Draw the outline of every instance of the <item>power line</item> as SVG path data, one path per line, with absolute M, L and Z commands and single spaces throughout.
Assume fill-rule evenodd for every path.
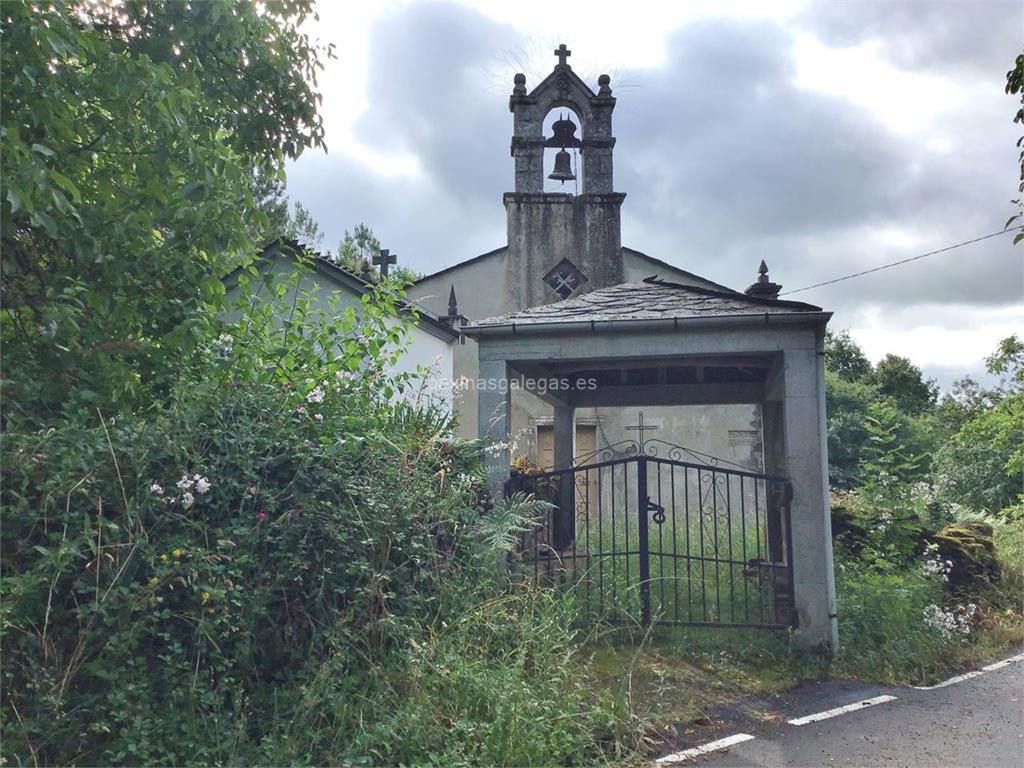
M 1018 230 L 1024 230 L 1024 226 L 1021 226 L 992 233 L 970 240 L 915 256 L 897 261 L 877 267 L 808 286 L 780 293 L 780 297 L 840 282 L 873 273 L 949 251 Z

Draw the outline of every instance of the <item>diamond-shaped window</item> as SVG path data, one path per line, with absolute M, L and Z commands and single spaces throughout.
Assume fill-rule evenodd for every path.
M 569 259 L 564 259 L 544 277 L 544 282 L 562 299 L 566 299 L 573 295 L 588 279 Z

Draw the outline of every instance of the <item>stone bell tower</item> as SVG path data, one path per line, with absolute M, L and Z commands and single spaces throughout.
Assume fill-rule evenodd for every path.
M 522 308 L 550 303 L 623 282 L 620 211 L 625 194 L 613 192 L 612 156 L 615 139 L 612 135 L 611 117 L 615 104 L 608 75 L 600 75 L 596 95 L 565 61 L 572 54 L 563 43 L 554 53 L 559 59 L 552 73 L 528 93 L 525 75 L 516 73 L 509 107 L 515 119 L 511 150 L 515 165 L 515 191 L 503 195 L 507 213 L 508 251 L 505 289 L 512 303 Z M 550 179 L 576 181 L 580 194 L 544 192 L 544 148 L 560 148 Z M 555 109 L 564 116 L 553 126 L 554 136 L 544 137 L 544 119 Z M 575 171 L 570 163 L 570 151 L 580 155 Z M 577 125 L 583 136 L 576 137 Z

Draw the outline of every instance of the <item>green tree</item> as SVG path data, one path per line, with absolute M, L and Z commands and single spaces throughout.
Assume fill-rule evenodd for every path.
M 107 412 L 130 407 L 165 389 L 200 338 L 211 307 L 221 299 L 224 267 L 255 252 L 254 233 L 268 224 L 254 197 L 258 174 L 280 175 L 284 161 L 323 141 L 315 82 L 320 67 L 317 49 L 299 27 L 311 11 L 311 0 L 175 2 L 8 1 L 0 4 L 0 72 L 4 86 L 0 148 L 4 183 L 0 226 L 4 263 L 0 292 L 4 308 L 0 329 L 7 361 L 5 376 L 7 417 L 52 418 L 63 410 L 100 405 Z
M 254 222 L 254 240 L 259 241 L 268 241 L 280 236 L 287 229 L 289 218 L 289 200 L 286 193 L 284 180 L 277 172 L 269 172 L 262 169 L 255 169 L 253 176 L 253 193 L 256 205 L 266 218 L 266 222 L 260 221 Z
M 263 242 L 281 237 L 297 241 L 312 250 L 319 252 L 324 238 L 318 223 L 309 210 L 298 201 L 292 203 L 288 197 L 283 177 L 259 172 L 254 179 L 257 206 L 266 217 L 266 224 L 257 231 L 257 240 Z M 332 254 L 328 251 L 320 253 L 329 259 Z
M 1001 389 L 1005 391 L 1011 391 L 1024 389 L 1024 342 L 1015 334 L 1002 340 L 994 353 L 986 359 L 986 369 L 991 374 L 1003 377 Z
M 358 223 L 352 232 L 346 231 L 338 247 L 338 255 L 334 260 L 345 269 L 360 275 L 369 274 L 373 280 L 377 272 L 372 266 L 372 258 L 381 251 L 381 243 L 371 228 L 364 223 Z M 390 276 L 403 283 L 412 283 L 422 275 L 404 266 L 396 264 L 390 271 Z
M 878 396 L 871 385 L 863 381 L 849 381 L 828 368 L 825 373 L 829 464 L 829 477 L 831 487 L 849 489 L 859 484 L 861 465 L 864 459 L 869 437 L 867 425 L 870 405 Z
M 943 395 L 932 412 L 927 416 L 928 428 L 934 433 L 936 444 L 949 438 L 973 418 L 993 405 L 993 393 L 981 385 L 970 376 L 966 376 L 953 383 L 952 391 Z
M 895 486 L 910 483 L 920 478 L 923 457 L 915 451 L 910 422 L 892 400 L 883 399 L 872 402 L 869 406 L 865 426 L 868 436 L 865 452 L 861 467 L 864 486 L 879 487 L 891 492 Z
M 871 364 L 861 348 L 851 337 L 848 330 L 843 330 L 836 333 L 826 330 L 825 341 L 825 358 L 826 368 L 847 381 L 861 381 L 871 374 L 872 368 Z
M 919 415 L 933 408 L 938 398 L 938 384 L 933 380 L 924 378 L 922 371 L 907 358 L 888 353 L 876 366 L 871 375 L 871 379 L 881 396 L 891 397 L 902 412 L 912 415 Z
M 293 211 L 289 215 L 285 225 L 284 236 L 297 241 L 312 250 L 318 251 L 323 241 L 323 235 L 318 223 L 309 211 L 299 202 L 295 202 Z M 322 254 L 325 258 L 331 258 L 330 251 Z
M 381 250 L 381 244 L 371 228 L 363 223 L 358 223 L 352 232 L 346 230 L 343 239 L 339 242 L 337 261 L 339 265 L 357 274 L 362 271 L 364 262 L 368 262 Z
M 952 391 L 943 395 L 936 407 L 927 417 L 927 427 L 933 434 L 933 445 L 938 447 L 957 433 L 970 421 L 996 406 L 1004 397 L 1024 389 L 1024 343 L 1015 334 L 1002 340 L 993 354 L 986 358 L 986 369 L 991 376 L 1000 376 L 1000 382 L 994 387 L 984 387 L 968 375 L 954 383 Z
M 1024 491 L 1024 343 L 1015 334 L 1002 340 L 993 354 L 986 358 L 986 368 L 990 374 L 1002 376 L 1002 382 L 994 389 L 973 389 L 969 409 L 961 409 L 963 417 L 940 447 L 936 464 L 939 471 L 939 481 L 946 498 L 969 509 L 996 514 L 1014 505 Z M 940 411 L 945 408 L 945 400 L 940 406 Z
M 964 425 L 941 449 L 937 463 L 944 494 L 950 500 L 972 510 L 996 514 L 1014 504 L 1024 491 L 1024 392 L 1015 392 L 1003 398 L 992 408 L 983 412 Z

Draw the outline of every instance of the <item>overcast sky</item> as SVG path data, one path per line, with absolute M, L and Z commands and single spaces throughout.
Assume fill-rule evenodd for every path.
M 500 197 L 513 186 L 508 100 L 515 72 L 524 71 L 531 89 L 554 67 L 553 47 L 564 41 L 574 53 L 568 63 L 596 90 L 597 75 L 608 72 L 618 101 L 614 115 L 616 191 L 628 193 L 623 208 L 623 244 L 740 290 L 753 281 L 759 260 L 766 259 L 773 279 L 791 290 L 998 231 L 1015 209 L 1009 201 L 1017 197 L 1015 102 L 1003 92 L 1006 72 L 1024 43 L 1024 5 L 1016 0 L 829 2 L 540 2 L 321 2 L 320 19 L 309 31 L 338 50 L 320 80 L 329 153 L 309 152 L 289 169 L 288 194 L 310 210 L 325 233 L 323 247 L 334 250 L 345 230 L 365 221 L 404 264 L 427 274 L 505 244 L 505 214 Z M 1002 337 L 1024 330 L 1024 249 L 1004 236 L 890 270 L 792 296 L 836 312 L 830 327 L 849 330 L 874 361 L 888 352 L 906 355 L 946 386 L 965 373 L 981 374 L 984 358 Z

